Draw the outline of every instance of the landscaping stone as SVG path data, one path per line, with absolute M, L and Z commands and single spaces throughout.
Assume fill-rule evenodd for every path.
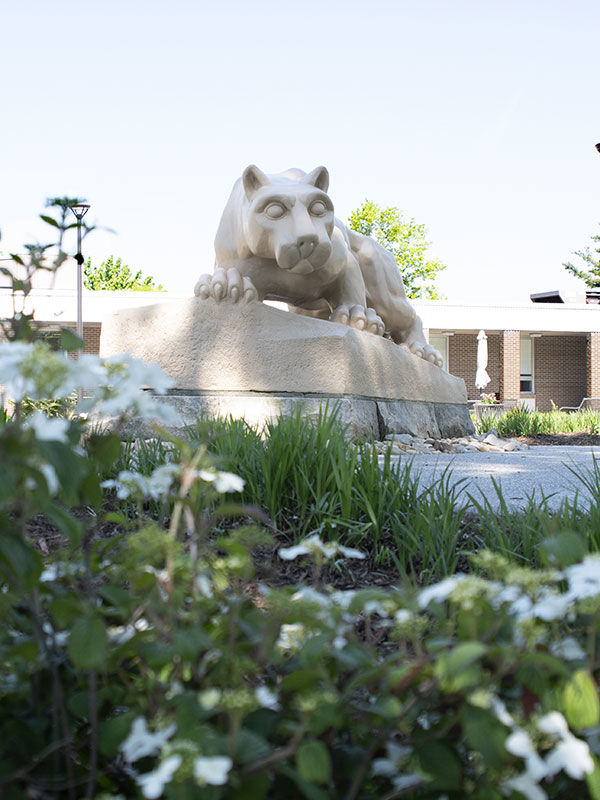
M 474 434 L 470 437 L 444 438 L 435 439 L 431 437 L 425 438 L 403 434 L 388 434 L 384 440 L 375 442 L 374 446 L 378 453 L 384 453 L 391 446 L 392 455 L 399 455 L 403 453 L 440 454 L 456 454 L 478 452 L 496 452 L 513 452 L 519 450 L 528 450 L 530 446 L 512 439 L 504 439 L 488 432 L 482 442 L 482 435 Z

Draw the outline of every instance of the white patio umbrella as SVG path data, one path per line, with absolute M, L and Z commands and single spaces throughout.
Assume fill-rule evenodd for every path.
M 478 389 L 483 390 L 491 380 L 486 370 L 488 363 L 488 348 L 487 337 L 484 330 L 480 330 L 477 337 L 478 341 L 477 354 L 477 364 L 475 384 Z

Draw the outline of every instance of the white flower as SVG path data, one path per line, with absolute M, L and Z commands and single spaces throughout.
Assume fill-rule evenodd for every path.
M 600 595 L 600 556 L 596 554 L 586 556 L 583 562 L 566 568 L 565 571 L 569 584 L 568 597 L 572 600 L 579 600 Z
M 570 661 L 583 660 L 586 656 L 585 652 L 574 637 L 569 636 L 560 641 L 551 643 L 550 648 L 550 652 L 556 656 Z
M 392 784 L 397 792 L 399 792 L 422 783 L 423 777 L 416 773 L 409 773 L 411 774 L 398 775 L 391 779 Z
M 489 704 L 490 708 L 498 720 L 507 727 L 511 727 L 514 725 L 514 721 L 507 709 L 503 701 L 494 695 L 492 695 L 489 700 Z
M 549 621 L 564 617 L 572 602 L 568 596 L 547 590 L 543 590 L 531 610 L 531 616 L 536 617 L 545 621 Z
M 217 473 L 214 483 L 214 487 L 218 493 L 225 493 L 242 492 L 244 488 L 245 482 L 243 479 L 233 473 L 221 471 Z
M 366 554 L 358 550 L 353 548 L 349 548 L 342 545 L 338 545 L 338 551 L 344 556 L 348 558 L 362 559 L 366 558 Z
M 528 800 L 547 800 L 547 795 L 545 791 L 540 788 L 536 781 L 525 772 L 520 775 L 505 781 L 501 786 L 508 790 L 517 792 L 521 794 Z
M 222 694 L 221 690 L 214 688 L 208 688 L 198 694 L 198 701 L 200 705 L 204 710 L 209 711 L 216 708 L 221 699 Z
M 331 601 L 329 597 L 311 587 L 303 587 L 292 595 L 291 600 L 294 601 L 302 601 L 311 602 L 322 607 L 330 607 Z
M 536 752 L 529 736 L 526 732 L 520 729 L 515 729 L 507 738 L 505 742 L 506 749 L 512 754 L 522 758 L 526 758 Z
M 223 756 L 217 756 L 213 757 L 200 757 L 195 759 L 194 766 L 194 775 L 200 786 L 208 784 L 217 786 L 226 784 L 228 774 L 232 767 L 232 761 L 229 757 Z
M 116 488 L 118 499 L 125 499 L 133 495 L 140 495 L 144 497 L 149 497 L 156 500 L 168 495 L 175 479 L 180 475 L 180 465 L 168 463 L 158 467 L 148 476 L 127 470 L 119 472 L 117 478 L 102 482 L 102 488 Z
M 43 462 L 39 467 L 40 472 L 42 473 L 46 481 L 49 493 L 53 496 L 59 491 L 60 485 L 57 474 L 53 466 Z
M 337 635 L 333 640 L 332 645 L 336 650 L 340 650 L 344 648 L 348 643 L 346 638 L 342 635 Z
M 209 599 L 213 597 L 213 590 L 211 582 L 207 576 L 203 574 L 201 574 L 196 577 L 196 586 L 198 590 L 202 596 Z
M 425 609 L 433 601 L 442 602 L 447 599 L 458 584 L 467 579 L 467 575 L 459 574 L 447 578 L 440 582 L 424 589 L 418 594 L 418 604 L 421 609 Z
M 588 774 L 594 771 L 594 763 L 587 743 L 578 739 L 568 732 L 546 758 L 547 775 L 551 777 L 562 769 L 567 775 L 576 780 L 582 780 Z
M 164 786 L 170 782 L 173 775 L 182 763 L 182 758 L 178 755 L 172 755 L 162 762 L 158 768 L 152 772 L 137 776 L 136 781 L 141 788 L 143 796 L 151 800 L 161 797 L 163 793 Z
M 280 629 L 280 634 L 275 646 L 282 650 L 296 650 L 301 647 L 306 637 L 306 631 L 304 626 L 300 623 L 292 623 L 288 624 L 283 624 Z
M 331 558 L 339 552 L 349 558 L 364 558 L 366 555 L 357 550 L 345 547 L 336 542 L 323 542 L 317 534 L 313 535 L 305 539 L 297 545 L 287 548 L 280 548 L 278 552 L 280 558 L 284 560 L 292 560 L 302 555 L 318 555 L 323 556 L 327 559 Z
M 148 755 L 152 755 L 158 752 L 169 738 L 176 732 L 176 725 L 172 724 L 161 731 L 154 733 L 150 733 L 147 729 L 146 722 L 143 717 L 137 717 L 133 722 L 130 734 L 124 742 L 120 745 L 120 749 L 126 761 L 131 763 Z
M 272 692 L 265 686 L 258 686 L 255 691 L 255 696 L 261 707 L 273 710 L 279 710 L 280 706 L 277 697 L 277 695 Z
M 67 435 L 70 425 L 69 420 L 62 418 L 49 418 L 42 411 L 37 411 L 25 420 L 24 427 L 33 430 L 37 439 L 41 441 L 57 441 L 69 444 Z
M 569 730 L 568 725 L 564 717 L 560 712 L 552 711 L 540 718 L 537 723 L 539 730 L 548 734 L 556 734 L 562 737 L 569 734 Z

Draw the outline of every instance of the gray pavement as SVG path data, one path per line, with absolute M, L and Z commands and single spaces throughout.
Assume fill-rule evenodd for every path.
M 420 475 L 420 483 L 425 487 L 436 481 L 448 465 L 451 471 L 450 480 L 452 484 L 465 480 L 460 492 L 460 501 L 469 504 L 469 493 L 480 502 L 484 496 L 496 508 L 499 503 L 492 479 L 500 484 L 503 496 L 509 508 L 516 510 L 528 505 L 528 498 L 533 494 L 538 501 L 547 498 L 549 508 L 556 509 L 565 498 L 574 499 L 577 493 L 578 504 L 585 507 L 596 501 L 582 483 L 571 470 L 580 475 L 593 475 L 595 458 L 598 466 L 598 492 L 600 497 L 600 447 L 560 446 L 536 446 L 524 451 L 502 452 L 485 452 L 453 454 L 404 454 L 395 458 L 405 462 L 413 458 L 413 470 Z

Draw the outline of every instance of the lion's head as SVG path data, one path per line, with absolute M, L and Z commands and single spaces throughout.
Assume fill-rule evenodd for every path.
M 246 242 L 251 252 L 260 257 L 274 259 L 280 268 L 298 274 L 308 274 L 323 267 L 329 258 L 332 249 L 331 238 L 334 226 L 334 211 L 332 202 L 326 193 L 330 177 L 325 167 L 318 167 L 308 174 L 296 169 L 274 176 L 268 176 L 252 164 L 243 172 L 242 183 L 247 203 L 243 219 Z

